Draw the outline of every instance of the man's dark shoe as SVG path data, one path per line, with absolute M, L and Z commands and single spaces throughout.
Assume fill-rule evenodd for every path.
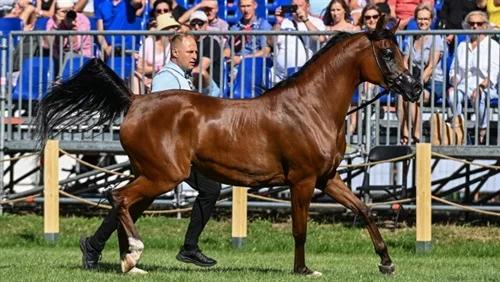
M 196 249 L 191 251 L 184 250 L 184 248 L 182 248 L 178 254 L 177 253 L 176 259 L 182 262 L 188 263 L 192 263 L 198 266 L 205 267 L 209 267 L 214 266 L 217 262 L 217 261 L 203 254 L 200 249 Z
M 85 269 L 95 269 L 98 267 L 98 263 L 101 257 L 101 253 L 100 252 L 95 250 L 90 245 L 88 241 L 89 237 L 81 237 L 80 240 L 80 248 L 82 252 L 82 267 Z

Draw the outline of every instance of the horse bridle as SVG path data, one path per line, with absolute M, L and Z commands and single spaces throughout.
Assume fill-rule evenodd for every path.
M 355 108 L 347 112 L 346 116 L 347 115 L 362 109 L 373 103 L 381 97 L 388 94 L 390 91 L 390 89 L 392 89 L 400 83 L 402 82 L 403 78 L 403 74 L 402 72 L 398 74 L 395 78 L 391 78 L 386 74 L 388 73 L 385 68 L 384 69 L 380 63 L 377 53 L 374 46 L 373 40 L 370 40 L 371 45 L 373 54 L 375 58 L 375 60 L 384 78 L 384 82 L 387 86 L 387 89 L 384 89 L 384 91 L 378 93 L 375 97 Z M 387 65 L 387 60 L 386 63 Z

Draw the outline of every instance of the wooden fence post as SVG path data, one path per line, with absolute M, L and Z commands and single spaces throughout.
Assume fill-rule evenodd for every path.
M 44 236 L 47 241 L 54 242 L 56 241 L 59 233 L 59 161 L 59 140 L 48 140 L 44 150 Z
M 232 193 L 232 239 L 233 247 L 238 248 L 243 247 L 245 239 L 247 236 L 247 189 L 242 187 L 238 187 L 234 186 Z
M 432 247 L 431 225 L 432 219 L 431 190 L 431 144 L 427 143 L 418 143 L 416 146 L 416 204 L 416 249 L 417 253 L 427 253 L 431 251 Z

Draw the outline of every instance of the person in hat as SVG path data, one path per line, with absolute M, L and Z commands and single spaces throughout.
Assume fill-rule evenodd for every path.
M 90 22 L 86 15 L 74 11 L 74 5 L 73 0 L 57 0 L 55 6 L 56 4 L 55 15 L 47 20 L 46 30 L 49 31 L 67 30 L 76 31 L 90 31 Z M 77 55 L 87 57 L 92 57 L 92 36 L 88 35 L 73 35 L 69 36 L 65 36 L 62 38 L 51 36 L 46 38 L 53 47 L 53 55 L 55 59 L 59 61 L 63 60 L 63 67 L 69 57 Z M 62 44 L 63 53 L 60 53 L 60 44 Z
M 218 17 L 217 13 L 219 9 L 217 0 L 203 0 L 195 5 L 190 9 L 185 12 L 179 19 L 180 24 L 189 24 L 191 18 L 191 14 L 197 11 L 202 11 L 207 15 L 208 25 L 206 30 L 211 31 L 216 31 L 225 32 L 229 30 L 229 24 L 224 20 Z M 218 35 L 215 37 L 218 39 L 221 46 L 225 45 L 228 36 Z
M 201 57 L 199 61 L 199 66 L 202 71 L 207 73 L 213 80 L 218 88 L 220 89 L 223 84 L 221 74 L 223 71 L 221 61 L 221 46 L 217 37 L 202 35 L 196 38 L 198 43 L 198 50 L 201 50 Z M 208 17 L 204 11 L 198 10 L 190 14 L 189 25 L 192 31 L 207 31 L 209 26 L 209 21 Z M 215 94 L 216 90 L 211 90 Z
M 159 71 L 166 63 L 170 61 L 170 40 L 172 36 L 158 36 L 148 36 L 140 47 L 139 52 L 135 55 L 136 63 L 136 70 L 132 78 L 131 89 L 133 93 L 138 94 L 150 93 L 152 79 L 153 75 Z M 180 25 L 173 17 L 171 13 L 160 13 L 155 13 L 156 16 L 152 30 L 160 30 L 175 31 L 179 29 Z M 159 4 L 157 8 L 159 11 L 165 3 Z M 155 4 L 159 2 L 158 0 Z

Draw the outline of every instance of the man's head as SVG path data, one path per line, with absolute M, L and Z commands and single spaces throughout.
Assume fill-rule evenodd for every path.
M 215 0 L 203 0 L 203 2 L 207 2 L 207 7 L 204 8 L 204 10 L 208 18 L 208 22 L 211 22 L 217 18 L 218 8 L 218 2 Z
M 302 10 L 307 12 L 309 15 L 310 7 L 309 0 L 292 0 L 292 4 L 295 5 L 297 5 L 298 9 L 302 9 Z
M 208 18 L 204 11 L 198 10 L 194 12 L 193 12 L 190 17 L 189 19 L 189 23 L 191 30 L 200 31 L 202 31 L 207 30 L 208 24 Z
M 188 34 L 178 34 L 172 38 L 171 55 L 171 60 L 181 68 L 185 71 L 190 71 L 194 68 L 197 63 L 198 53 L 197 45 L 195 40 L 193 36 Z
M 255 0 L 240 0 L 239 4 L 239 8 L 242 14 L 243 19 L 247 21 L 250 21 L 255 15 L 257 7 L 257 4 Z
M 485 30 L 489 28 L 488 17 L 486 13 L 481 11 L 473 11 L 466 15 L 463 24 L 463 29 L 480 30 Z M 474 34 L 470 36 L 471 40 L 476 40 L 479 38 L 479 34 Z

